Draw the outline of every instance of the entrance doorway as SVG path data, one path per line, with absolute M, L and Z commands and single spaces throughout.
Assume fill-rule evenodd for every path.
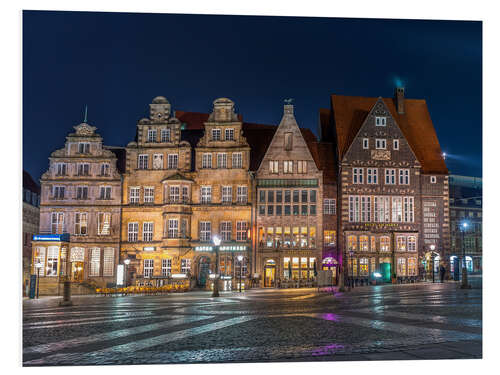
M 205 287 L 207 281 L 209 277 L 210 265 L 210 259 L 204 256 L 199 259 L 198 268 L 198 286 L 203 287 Z
M 330 257 L 326 257 L 328 258 L 323 259 L 322 266 L 322 270 L 331 270 L 332 272 L 332 284 L 336 284 L 337 272 L 337 262 L 334 258 Z
M 275 285 L 276 264 L 274 260 L 268 260 L 264 268 L 264 287 L 274 287 Z
M 83 277 L 84 263 L 82 262 L 72 262 L 72 280 L 75 281 L 79 282 L 83 281 Z

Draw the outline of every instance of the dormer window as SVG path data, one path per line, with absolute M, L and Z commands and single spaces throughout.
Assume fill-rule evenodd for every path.
M 156 142 L 157 134 L 156 129 L 149 129 L 148 132 L 147 142 L 152 143 L 152 142 Z
M 369 147 L 369 139 L 367 138 L 363 138 L 363 149 L 368 149 Z
M 375 117 L 375 122 L 376 126 L 386 126 L 386 117 L 378 116 Z
M 285 132 L 284 144 L 284 148 L 287 152 L 288 151 L 292 150 L 293 134 L 294 133 L 288 132 L 286 134 Z
M 232 128 L 228 128 L 230 129 L 225 129 L 225 140 L 228 141 L 228 140 L 230 141 L 234 140 L 234 129 Z
M 78 153 L 82 154 L 86 154 L 90 153 L 90 143 L 82 142 L 81 141 L 78 145 Z
M 221 139 L 221 130 L 219 129 L 212 129 L 212 141 L 220 141 Z
M 386 149 L 386 139 L 376 139 L 376 149 Z
M 394 139 L 393 142 L 393 149 L 395 150 L 399 150 L 399 141 L 398 139 Z

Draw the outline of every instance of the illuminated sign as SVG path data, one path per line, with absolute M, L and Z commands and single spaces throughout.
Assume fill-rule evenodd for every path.
M 243 245 L 223 245 L 225 246 L 220 246 L 219 249 L 221 251 L 245 251 L 247 250 L 247 246 Z M 213 246 L 197 246 L 193 249 L 195 249 L 195 251 L 203 251 L 212 252 L 213 250 Z
M 184 273 L 181 273 L 177 274 L 172 274 L 171 277 L 175 279 L 187 278 L 186 277 L 188 276 Z
M 195 249 L 195 251 L 209 251 L 209 252 L 213 250 L 213 247 L 211 246 L 196 246 Z
M 143 251 L 155 251 L 155 247 L 145 247 L 144 246 Z
M 35 241 L 62 241 L 69 242 L 69 236 L 68 232 L 63 234 L 39 234 L 33 235 L 32 240 Z

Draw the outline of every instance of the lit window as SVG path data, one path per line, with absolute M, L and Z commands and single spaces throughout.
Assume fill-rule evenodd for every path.
M 283 164 L 283 173 L 285 173 L 289 174 L 293 173 L 293 161 L 284 161 Z
M 102 213 L 98 213 L 98 235 L 108 235 L 110 234 L 111 220 L 111 213 L 104 213 L 100 212 Z
M 355 236 L 348 236 L 348 251 L 356 251 L 357 249 L 357 237 Z
M 368 258 L 360 258 L 359 261 L 359 275 L 362 276 L 368 276 L 369 272 L 368 267 Z
M 336 231 L 330 230 L 324 230 L 324 241 L 326 245 L 331 246 L 335 245 L 336 241 Z
M 368 251 L 369 247 L 369 240 L 368 236 L 360 236 L 359 239 L 359 249 L 362 251 Z
M 47 259 L 46 276 L 57 276 L 57 275 L 59 248 L 58 246 L 49 246 L 48 249 L 47 255 Z
M 385 252 L 390 252 L 391 247 L 390 246 L 390 238 L 385 236 L 381 237 L 380 238 L 380 251 Z
M 269 162 L 269 172 L 272 173 L 277 173 L 279 172 L 278 161 L 272 160 L 270 161 Z
M 404 258 L 398 258 L 397 261 L 397 275 L 400 276 L 406 276 L 406 259 Z
M 433 184 L 437 182 L 436 176 L 431 176 L 430 179 L 430 183 L 434 183 Z
M 298 169 L 297 173 L 301 173 L 302 174 L 307 173 L 307 161 L 298 161 Z
M 397 236 L 396 241 L 397 251 L 406 251 L 406 237 L 402 236 Z

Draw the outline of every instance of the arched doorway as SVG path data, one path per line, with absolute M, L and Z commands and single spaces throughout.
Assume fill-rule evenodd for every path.
M 266 261 L 264 269 L 264 287 L 274 287 L 275 285 L 276 269 L 276 263 L 274 260 L 270 259 Z
M 201 256 L 198 262 L 198 273 L 197 282 L 198 286 L 203 287 L 205 287 L 208 279 L 209 278 L 210 268 L 210 258 L 209 258 L 205 256 Z
M 332 284 L 336 284 L 337 270 L 337 264 L 338 264 L 337 260 L 332 257 L 327 257 L 323 259 L 322 264 L 322 270 L 331 270 L 332 272 Z

